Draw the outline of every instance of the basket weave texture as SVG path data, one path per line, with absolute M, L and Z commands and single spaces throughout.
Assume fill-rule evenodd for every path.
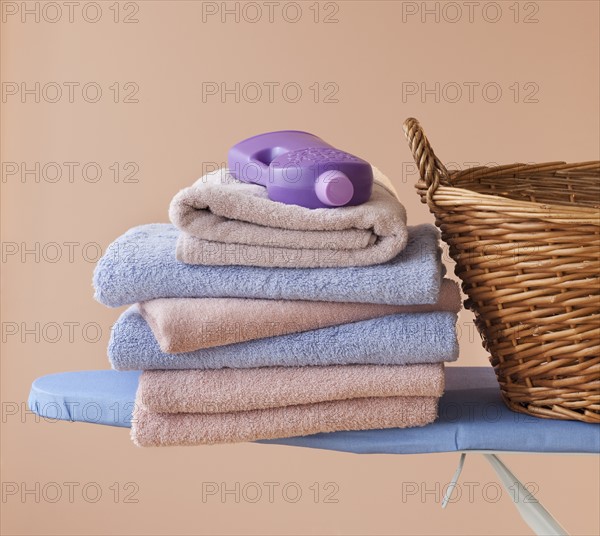
M 455 271 L 468 298 L 464 304 L 474 312 L 476 324 L 495 371 L 504 400 L 512 410 L 540 417 L 600 423 L 600 161 L 576 163 L 553 162 L 531 165 L 519 164 L 491 167 L 479 167 L 449 172 L 435 155 L 417 120 L 410 118 L 404 124 L 404 130 L 420 173 L 420 179 L 416 186 L 423 202 L 428 204 L 456 265 Z

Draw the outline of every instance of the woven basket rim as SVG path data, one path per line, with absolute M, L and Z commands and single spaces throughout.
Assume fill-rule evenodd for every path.
M 592 207 L 575 203 L 559 203 L 537 202 L 526 200 L 520 200 L 498 194 L 494 194 L 477 192 L 467 187 L 459 187 L 441 180 L 437 191 L 433 193 L 433 198 L 439 198 L 441 193 L 453 191 L 462 196 L 469 195 L 481 200 L 485 200 L 500 205 L 510 205 L 512 209 L 516 206 L 532 209 L 548 214 L 548 212 L 565 213 L 578 213 L 582 216 L 591 216 L 600 219 L 600 199 L 598 207 Z M 590 175 L 597 176 L 600 183 L 600 160 L 593 160 L 581 162 L 567 163 L 563 161 L 558 161 L 529 164 L 516 163 L 493 166 L 476 166 L 462 170 L 448 169 L 448 175 L 451 182 L 453 177 L 460 176 L 463 180 L 471 173 L 478 172 L 477 178 L 480 178 L 482 171 L 487 175 L 492 175 L 496 172 L 504 172 L 517 171 L 525 173 L 529 170 L 539 170 L 548 167 L 559 165 L 566 166 L 565 171 L 572 169 L 580 170 L 584 167 L 596 167 L 598 172 L 594 173 L 590 170 Z M 500 175 L 494 178 L 500 182 L 505 178 Z M 423 179 L 419 179 L 417 185 L 423 184 Z M 477 184 L 477 180 L 473 180 L 473 184 Z
M 600 172 L 600 160 L 594 160 L 575 162 L 568 162 L 561 160 L 556 161 L 551 161 L 535 163 L 527 163 L 515 162 L 508 164 L 500 164 L 493 166 L 472 166 L 463 170 L 456 170 L 452 168 L 446 170 L 452 173 L 463 173 L 465 174 L 474 170 L 481 170 L 485 169 L 498 171 L 503 170 L 507 171 L 512 169 L 527 170 L 537 170 L 542 171 L 547 168 L 552 168 L 558 166 L 563 166 L 567 169 L 579 169 L 587 167 L 596 167 L 599 174 Z
M 478 199 L 490 201 L 500 207 L 505 206 L 515 209 L 515 205 L 530 209 L 536 208 L 540 211 L 547 213 L 551 210 L 558 213 L 573 212 L 578 212 L 584 215 L 594 216 L 600 219 L 600 207 L 596 208 L 579 205 L 575 203 L 569 204 L 534 202 L 517 200 L 497 194 L 484 194 L 465 188 L 440 184 L 437 190 L 433 194 L 433 198 L 439 198 L 445 193 L 453 191 L 460 195 L 464 198 L 466 194 Z M 425 181 L 419 180 L 418 185 Z

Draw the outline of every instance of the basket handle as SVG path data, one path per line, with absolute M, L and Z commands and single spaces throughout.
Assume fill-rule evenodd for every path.
M 427 190 L 426 198 L 429 205 L 433 204 L 432 197 L 441 182 L 443 184 L 449 184 L 449 175 L 447 170 L 435 154 L 422 128 L 417 120 L 413 118 L 407 118 L 403 126 L 404 132 L 415 161 L 418 166 L 421 178 L 425 183 Z

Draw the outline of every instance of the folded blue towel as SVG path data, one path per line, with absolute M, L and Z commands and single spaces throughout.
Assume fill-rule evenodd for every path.
M 132 306 L 122 314 L 113 328 L 108 351 L 113 368 L 118 370 L 185 369 L 246 368 L 268 366 L 290 366 L 356 364 L 377 364 L 396 365 L 453 361 L 458 357 L 458 345 L 455 330 L 457 314 L 450 312 L 413 313 L 396 314 L 369 320 L 276 337 L 258 339 L 224 346 L 208 348 L 186 353 L 168 354 L 162 352 L 149 326 L 139 313 L 137 306 Z
M 397 305 L 432 304 L 436 302 L 444 270 L 441 263 L 438 231 L 432 225 L 421 225 L 409 228 L 408 245 L 398 256 L 384 264 L 361 267 L 333 268 L 268 268 L 244 266 L 216 266 L 188 265 L 176 260 L 176 243 L 179 231 L 171 224 L 150 224 L 133 228 L 112 243 L 98 263 L 94 273 L 95 298 L 103 304 L 115 307 L 163 297 L 229 297 L 334 301 L 390 304 Z

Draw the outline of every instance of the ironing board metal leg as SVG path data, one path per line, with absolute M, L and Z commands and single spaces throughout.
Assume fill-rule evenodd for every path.
M 494 454 L 484 454 L 484 456 L 492 466 L 500 478 L 503 485 L 511 494 L 516 507 L 523 519 L 534 532 L 537 536 L 569 536 L 565 530 L 523 485 L 500 459 Z
M 449 501 L 456 486 L 464 465 L 466 457 L 466 452 L 461 453 L 461 454 L 457 468 L 448 487 L 442 502 L 442 508 L 446 508 Z

